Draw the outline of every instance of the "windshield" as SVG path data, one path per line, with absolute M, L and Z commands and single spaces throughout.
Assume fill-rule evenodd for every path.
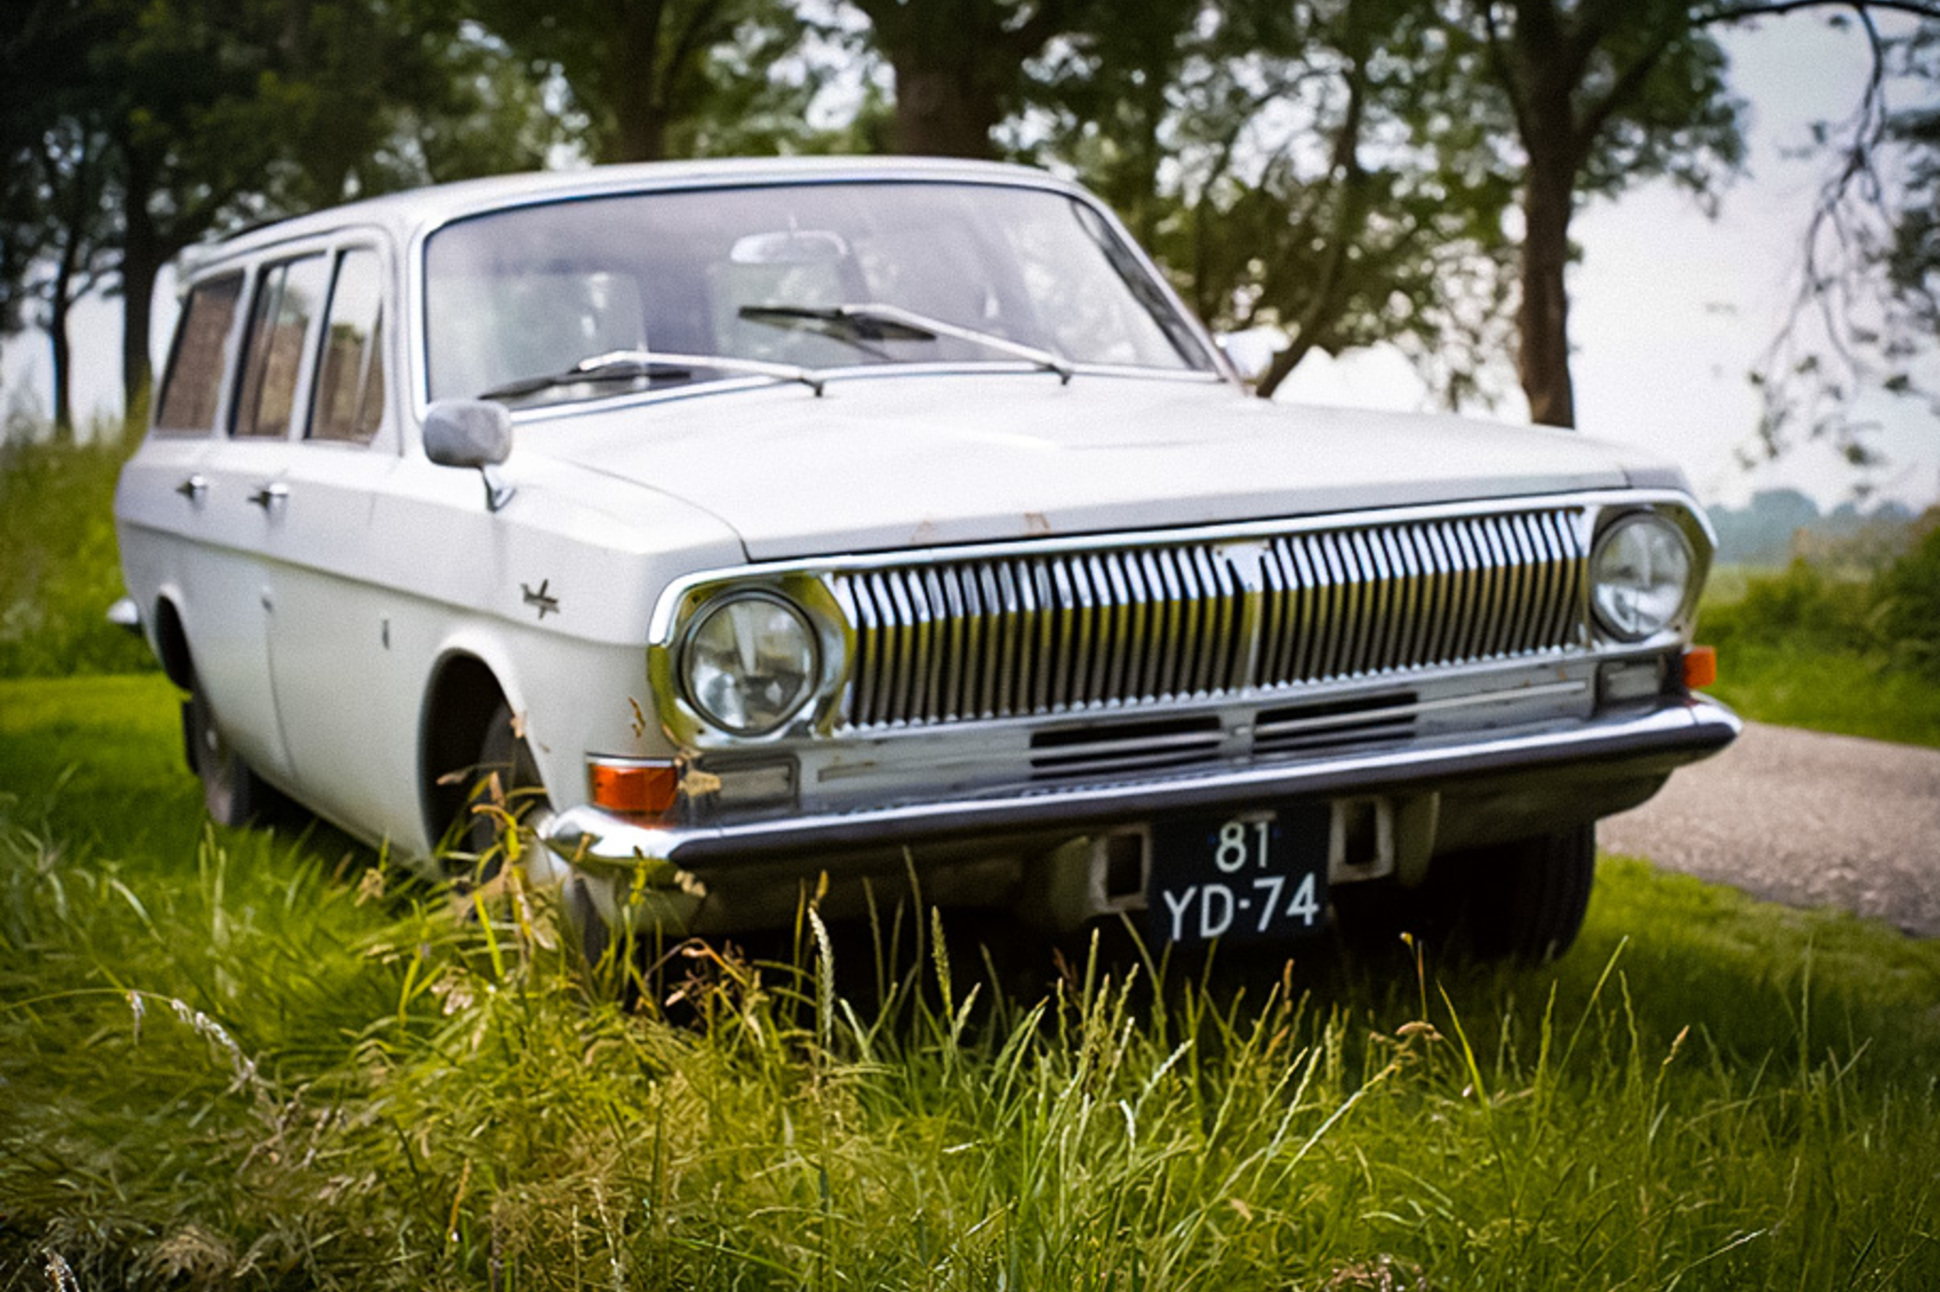
M 511 209 L 454 223 L 432 236 L 426 252 L 428 355 L 431 398 L 465 398 L 512 390 L 507 400 L 525 406 L 745 374 L 690 363 L 697 355 L 811 369 L 890 363 L 1016 364 L 1016 354 L 1036 352 L 1066 364 L 1122 365 L 1183 371 L 1211 366 L 1191 330 L 1097 212 L 1065 195 L 1035 189 L 948 183 L 821 183 L 623 195 Z M 641 363 L 588 380 L 561 380 L 589 358 L 612 353 L 685 355 L 682 366 Z M 949 325 L 949 330 L 884 323 L 884 310 Z

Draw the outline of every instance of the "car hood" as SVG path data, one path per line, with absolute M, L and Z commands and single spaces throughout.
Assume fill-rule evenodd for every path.
M 1448 416 L 1404 415 L 1269 403 L 1212 383 L 1081 374 L 1065 385 L 1050 373 L 974 375 L 882 375 L 831 379 L 820 398 L 803 385 L 716 391 L 534 418 L 519 425 L 519 453 L 536 452 L 678 497 L 721 518 L 737 532 L 754 560 L 1201 524 L 1626 486 L 1631 451 L 1568 431 L 1510 427 Z

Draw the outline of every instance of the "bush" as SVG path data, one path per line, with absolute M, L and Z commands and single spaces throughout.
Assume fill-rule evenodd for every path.
M 1872 645 L 1875 634 L 1871 624 L 1878 595 L 1874 583 L 1832 579 L 1818 567 L 1799 558 L 1780 573 L 1748 578 L 1741 596 L 1731 602 L 1706 604 L 1701 625 L 1704 638 L 1721 646 L 1782 645 L 1825 651 L 1864 651 Z
M 0 676 L 44 676 L 133 671 L 156 666 L 143 641 L 105 622 L 105 611 L 123 592 L 111 511 L 118 470 L 133 446 L 98 439 L 89 445 L 17 443 L 0 448 Z
M 1917 541 L 1904 543 L 1898 557 L 1874 567 L 1835 566 L 1830 562 L 1796 558 L 1779 574 L 1752 574 L 1730 590 L 1715 586 L 1703 609 L 1704 638 L 1722 645 L 1755 645 L 1876 655 L 1879 666 L 1906 666 L 1940 677 L 1940 663 L 1940 508 L 1935 508 L 1910 528 Z
M 1879 582 L 1880 604 L 1878 618 L 1882 635 L 1896 663 L 1940 681 L 1940 515 L 1929 513 L 1930 526 L 1922 540 L 1886 572 Z

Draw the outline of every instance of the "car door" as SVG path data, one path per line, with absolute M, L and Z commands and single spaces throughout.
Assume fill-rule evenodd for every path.
M 367 835 L 395 833 L 396 799 L 408 803 L 416 780 L 414 765 L 417 671 L 406 667 L 395 647 L 399 592 L 383 579 L 387 566 L 371 523 L 377 497 L 395 487 L 400 465 L 390 349 L 396 309 L 390 298 L 391 260 L 381 240 L 370 234 L 340 241 L 325 253 L 329 281 L 307 368 L 270 536 L 269 652 L 276 702 L 296 778 L 309 805 Z

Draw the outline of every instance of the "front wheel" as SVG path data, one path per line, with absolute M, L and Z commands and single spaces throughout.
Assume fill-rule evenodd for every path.
M 509 705 L 501 700 L 487 722 L 474 769 L 478 782 L 465 805 L 466 818 L 459 835 L 472 858 L 476 878 L 484 881 L 496 875 L 508 859 L 524 860 L 546 846 L 538 837 L 553 810 L 534 757 Z M 591 965 L 600 965 L 612 941 L 611 931 L 588 890 L 586 877 L 568 873 L 564 879 L 563 903 L 566 926 L 576 933 L 583 954 Z M 547 858 L 537 874 L 555 873 L 559 863 Z
M 1405 933 L 1431 949 L 1476 961 L 1540 965 L 1558 958 L 1573 944 L 1582 927 L 1594 878 L 1595 844 L 1593 824 L 1436 857 L 1424 884 L 1414 889 L 1369 885 L 1342 886 L 1336 897 L 1345 933 L 1363 949 L 1390 948 L 1396 935 Z
M 1435 864 L 1456 887 L 1453 895 L 1459 908 L 1469 950 L 1476 958 L 1540 965 L 1560 957 L 1575 941 L 1583 924 L 1593 883 L 1596 854 L 1593 822 L 1569 829 L 1442 859 Z
M 473 770 L 477 780 L 465 804 L 465 819 L 461 835 L 482 880 L 494 876 L 507 856 L 523 857 L 528 849 L 539 845 L 535 834 L 552 811 L 535 759 L 508 704 L 501 700 L 487 722 Z

